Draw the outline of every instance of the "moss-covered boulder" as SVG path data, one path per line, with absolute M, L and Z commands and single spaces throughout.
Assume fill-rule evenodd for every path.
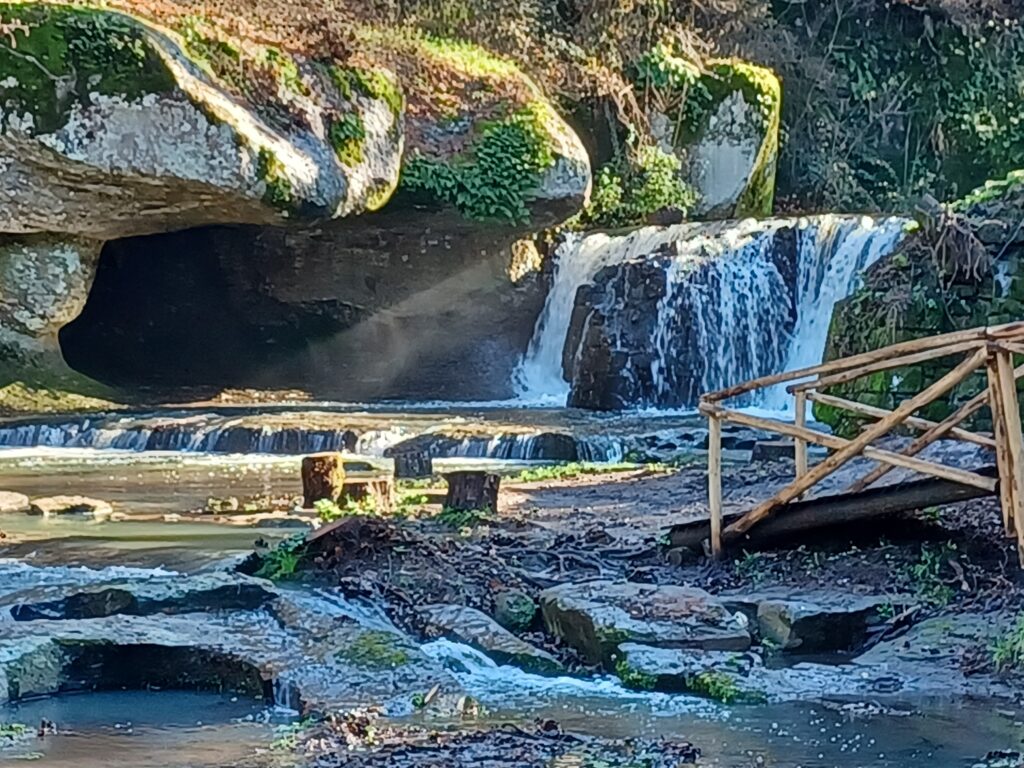
M 835 306 L 826 351 L 826 360 L 868 351 L 902 341 L 969 328 L 1024 320 L 1024 173 L 1018 171 L 1003 180 L 992 182 L 942 209 L 922 213 L 922 220 L 895 253 L 875 264 L 866 274 L 863 288 Z M 940 359 L 913 366 L 879 373 L 832 387 L 832 394 L 887 409 L 916 394 L 949 371 L 954 360 Z M 977 373 L 922 411 L 922 416 L 941 420 L 984 387 L 983 374 Z M 864 423 L 848 412 L 816 403 L 814 416 L 841 434 L 854 434 Z M 985 426 L 986 410 L 977 417 L 980 426 Z
M 709 218 L 726 218 L 771 215 L 773 207 L 781 109 L 781 84 L 771 69 L 734 59 L 713 59 L 699 66 L 663 45 L 651 50 L 637 65 L 637 85 L 645 95 L 651 127 L 663 149 L 677 154 L 682 161 L 682 175 L 698 194 L 693 214 Z
M 339 77 L 336 65 L 247 41 L 227 39 L 195 17 L 171 30 L 121 13 L 42 3 L 0 3 L 0 19 L 8 30 L 8 42 L 0 46 L 0 174 L 6 194 L 0 200 L 0 226 L 9 233 L 53 232 L 104 239 L 224 222 L 274 223 L 290 217 L 332 217 L 351 214 L 380 204 L 397 181 L 402 147 L 400 96 L 360 84 L 387 80 L 391 76 L 373 69 Z

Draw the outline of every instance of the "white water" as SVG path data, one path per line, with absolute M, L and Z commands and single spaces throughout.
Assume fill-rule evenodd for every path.
M 898 245 L 906 220 L 826 215 L 809 219 L 729 222 L 642 228 L 620 238 L 598 233 L 569 241 L 558 250 L 553 284 L 528 350 L 517 371 L 516 382 L 521 402 L 565 404 L 570 387 L 563 374 L 563 355 L 577 293 L 605 267 L 645 259 L 666 259 L 666 294 L 657 304 L 657 318 L 648 348 L 655 353 L 650 372 L 656 394 L 654 400 L 693 402 L 697 392 L 678 392 L 681 379 L 705 392 L 760 375 L 821 362 L 834 304 L 854 291 L 863 270 Z M 795 228 L 796 286 L 779 270 L 778 232 Z M 692 382 L 694 371 L 673 372 L 684 356 L 701 362 L 700 375 Z M 780 392 L 771 392 L 757 405 L 774 410 L 786 408 Z M 623 316 L 630 307 L 622 297 L 616 297 L 612 315 Z M 634 403 L 641 408 L 666 404 L 646 401 Z

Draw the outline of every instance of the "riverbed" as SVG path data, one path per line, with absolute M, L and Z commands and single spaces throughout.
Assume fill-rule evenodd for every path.
M 454 642 L 410 640 L 427 658 L 447 669 L 453 684 L 481 703 L 481 713 L 467 720 L 432 712 L 402 716 L 393 722 L 411 727 L 488 729 L 507 722 L 526 727 L 536 719 L 557 721 L 565 731 L 605 739 L 684 739 L 702 750 L 701 764 L 724 766 L 833 766 L 837 768 L 970 766 L 991 749 L 1020 749 L 1024 712 L 1014 702 L 981 700 L 961 696 L 885 697 L 885 701 L 811 701 L 762 705 L 724 705 L 685 694 L 646 693 L 627 690 L 615 678 L 581 676 L 543 677 L 493 663 L 477 652 Z M 257 539 L 279 540 L 297 529 L 183 520 L 180 516 L 213 497 L 299 494 L 298 456 L 242 455 L 83 449 L 23 448 L 0 452 L 2 487 L 32 496 L 76 492 L 110 500 L 120 519 L 102 522 L 77 519 L 49 521 L 19 513 L 3 516 L 0 526 L 10 537 L 3 555 L 35 565 L 51 581 L 101 581 L 108 576 L 141 580 L 167 574 L 202 574 L 230 567 L 249 551 Z M 280 729 L 290 718 L 265 701 L 229 694 L 145 690 L 111 691 L 52 697 L 6 706 L 0 720 L 36 727 L 42 719 L 54 721 L 58 733 L 29 738 L 0 753 L 0 763 L 31 758 L 44 765 L 174 768 L 261 764 L 280 759 Z M 647 497 L 652 506 L 687 500 L 679 479 L 641 474 L 599 475 L 584 479 L 508 486 L 509 507 L 551 526 L 563 515 L 574 515 L 574 528 L 606 512 L 594 499 Z M 328 601 L 311 592 L 303 602 L 327 616 L 346 612 L 341 594 Z M 622 517 L 620 527 L 638 539 L 649 534 Z M 370 618 L 363 608 L 352 614 L 376 628 L 380 611 Z M 490 460 L 487 465 L 511 470 L 523 464 Z

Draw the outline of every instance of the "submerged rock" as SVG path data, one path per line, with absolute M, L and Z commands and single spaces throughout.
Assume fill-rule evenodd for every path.
M 50 497 L 40 498 L 32 500 L 29 509 L 30 514 L 49 518 L 67 515 L 81 515 L 97 519 L 108 519 L 114 510 L 108 502 L 83 496 L 63 495 Z
M 513 664 L 529 671 L 541 673 L 555 673 L 563 671 L 563 666 L 551 655 L 518 638 L 480 611 L 466 606 L 448 605 L 432 605 L 421 609 L 420 613 L 426 622 L 428 634 L 448 637 L 476 648 L 501 664 Z
M 702 589 L 623 582 L 596 581 L 586 583 L 561 585 L 544 591 L 540 596 L 542 614 L 549 632 L 580 652 L 588 663 L 610 665 L 620 645 L 626 642 L 640 643 L 656 647 L 743 651 L 750 647 L 751 639 L 744 616 L 732 613 L 719 601 Z

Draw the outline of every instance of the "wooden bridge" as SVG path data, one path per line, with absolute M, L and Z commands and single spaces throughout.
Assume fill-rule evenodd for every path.
M 1024 357 L 1024 321 L 1012 324 L 967 330 L 914 340 L 811 367 L 760 378 L 701 396 L 700 411 L 709 418 L 709 493 L 711 550 L 719 557 L 725 548 L 747 539 L 755 529 L 772 529 L 775 534 L 839 520 L 851 521 L 876 514 L 931 506 L 984 495 L 999 494 L 1007 537 L 1017 537 L 1022 566 L 1024 561 L 1024 454 L 1017 382 L 1024 374 L 1024 365 L 1015 366 L 1014 355 Z M 721 473 L 721 436 L 723 423 L 732 423 L 793 438 L 795 454 L 795 480 L 723 528 Z M 827 394 L 830 387 L 889 370 L 949 358 L 951 371 L 890 411 Z M 723 405 L 732 398 L 781 384 L 794 399 L 793 423 L 755 416 Z M 918 457 L 923 450 L 940 438 L 970 442 L 994 454 L 993 465 L 969 470 Z M 855 437 L 847 439 L 810 428 L 806 422 L 807 403 L 815 402 L 849 412 L 870 423 Z M 917 411 L 947 394 L 979 369 L 985 371 L 985 386 L 940 423 L 916 416 Z M 817 485 L 858 456 L 873 461 L 877 465 L 841 492 L 800 501 Z M 887 450 L 874 443 L 897 429 L 919 435 L 901 451 Z M 871 487 L 896 467 L 924 475 L 919 481 Z M 963 423 L 984 409 L 990 410 L 993 434 L 972 431 Z M 807 461 L 810 443 L 830 449 L 829 455 L 813 466 Z M 674 544 L 681 544 L 692 526 L 677 526 L 672 535 Z

